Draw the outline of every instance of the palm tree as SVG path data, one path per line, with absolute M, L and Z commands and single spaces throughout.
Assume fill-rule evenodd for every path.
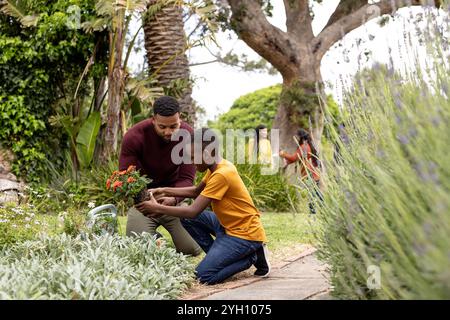
M 196 120 L 195 113 L 195 109 L 191 95 L 192 89 L 190 78 L 189 64 L 185 52 L 187 48 L 185 31 L 184 30 L 182 1 L 160 0 L 151 0 L 144 24 L 145 47 L 147 54 L 147 60 L 149 67 L 149 73 L 155 75 L 158 82 L 158 86 L 168 89 L 169 94 L 176 95 L 180 103 L 182 112 L 189 123 L 193 124 Z

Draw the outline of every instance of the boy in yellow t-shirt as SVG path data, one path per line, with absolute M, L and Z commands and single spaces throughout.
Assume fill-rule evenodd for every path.
M 233 275 L 249 268 L 254 264 L 257 269 L 255 275 L 266 277 L 270 271 L 267 248 L 264 243 L 267 241 L 264 229 L 261 222 L 260 215 L 253 202 L 248 191 L 239 175 L 235 166 L 230 162 L 209 151 L 208 145 L 215 142 L 218 147 L 218 139 L 212 131 L 207 129 L 201 129 L 201 163 L 195 164 L 198 171 L 207 173 L 198 186 L 179 188 L 159 188 L 151 190 L 152 199 L 135 206 L 143 215 L 156 216 L 162 214 L 183 218 L 182 223 L 184 227 L 205 252 L 206 256 L 196 268 L 197 277 L 201 282 L 209 284 L 219 283 Z M 192 205 L 176 207 L 160 205 L 157 200 L 165 197 L 179 197 L 196 198 Z M 192 135 L 191 146 L 191 159 L 194 160 L 194 146 L 197 142 Z M 205 142 L 205 135 L 212 135 L 212 142 Z M 213 212 L 205 210 L 208 206 L 212 207 Z

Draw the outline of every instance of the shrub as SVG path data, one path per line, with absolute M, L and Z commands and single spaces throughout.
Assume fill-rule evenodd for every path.
M 9 245 L 18 242 L 32 239 L 41 228 L 41 222 L 36 217 L 35 209 L 30 205 L 17 206 L 11 203 L 11 204 L 0 205 L 0 246 Z
M 281 85 L 276 85 L 262 89 L 261 89 L 243 96 L 239 98 L 234 102 L 229 111 L 219 116 L 217 121 L 209 122 L 208 126 L 218 129 L 222 131 L 229 128 L 238 129 L 245 129 L 243 130 L 254 128 L 260 124 L 265 124 L 270 128 L 276 113 L 279 101 L 279 97 L 281 92 Z
M 377 67 L 370 73 L 370 77 L 363 84 L 355 85 L 355 90 L 347 96 L 345 108 L 346 114 L 340 134 L 334 130 L 334 138 L 339 151 L 327 166 L 325 200 L 320 211 L 321 230 L 319 240 L 319 255 L 330 267 L 333 292 L 337 297 L 355 299 L 450 299 L 450 256 L 449 252 L 450 218 L 450 163 L 448 159 L 448 147 L 450 143 L 450 103 L 448 89 L 450 85 L 449 73 L 444 64 L 436 64 L 432 72 L 426 75 L 430 81 L 425 83 L 423 74 L 419 71 L 410 74 L 407 81 L 398 79 L 398 75 L 387 74 Z M 381 277 L 378 290 L 369 289 L 367 283 L 374 279 L 370 269 L 371 265 L 379 268 Z
M 111 159 L 107 164 L 94 166 L 90 169 L 85 169 L 79 172 L 78 180 L 73 179 L 70 166 L 66 168 L 64 172 L 59 172 L 50 167 L 51 172 L 51 181 L 47 184 L 32 184 L 27 191 L 28 201 L 36 206 L 37 212 L 44 212 L 54 214 L 64 211 L 68 211 L 70 208 L 75 209 L 84 214 L 88 212 L 91 207 L 109 203 L 114 203 L 118 208 L 120 213 L 124 213 L 127 207 L 125 201 L 115 200 L 112 193 L 105 188 L 105 183 L 113 171 L 117 170 L 118 164 L 117 159 Z
M 193 267 L 182 254 L 176 253 L 175 249 L 166 247 L 153 240 L 149 234 L 136 237 L 106 236 L 83 239 L 62 234 L 54 237 L 42 236 L 38 240 L 24 242 L 0 250 L 0 299 L 109 299 L 113 300 L 120 299 L 126 300 L 147 299 L 175 299 L 181 292 L 193 279 Z

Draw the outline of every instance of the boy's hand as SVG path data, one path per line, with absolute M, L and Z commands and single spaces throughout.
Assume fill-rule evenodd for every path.
M 161 197 L 157 199 L 158 203 L 160 203 L 162 205 L 171 206 L 175 206 L 177 203 L 177 201 L 175 197 Z
M 162 215 L 155 213 L 155 212 L 160 205 L 159 205 L 154 197 L 152 192 L 148 192 L 150 193 L 150 200 L 142 202 L 136 205 L 135 204 L 136 209 L 142 213 L 144 215 L 150 217 L 154 217 L 156 218 Z
M 156 188 L 152 189 L 148 189 L 149 192 L 152 193 L 156 200 L 159 200 L 161 198 L 166 197 L 165 193 L 164 188 Z

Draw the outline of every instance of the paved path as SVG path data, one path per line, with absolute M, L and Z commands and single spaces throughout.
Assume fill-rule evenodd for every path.
M 329 289 L 329 285 L 325 269 L 325 265 L 318 261 L 313 252 L 311 252 L 306 255 L 302 256 L 278 269 L 273 270 L 268 278 L 260 279 L 236 288 L 228 289 L 215 293 L 203 298 L 207 300 L 295 300 L 316 299 L 331 299 L 328 293 Z

